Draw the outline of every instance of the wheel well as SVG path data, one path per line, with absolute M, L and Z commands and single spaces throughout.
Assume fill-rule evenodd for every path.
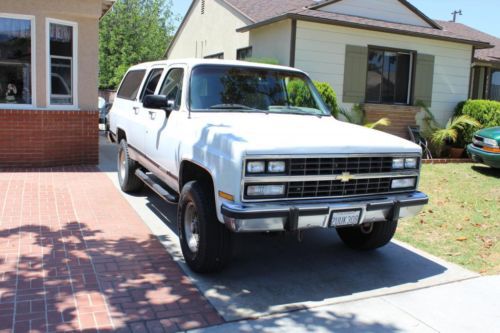
M 212 177 L 208 171 L 196 164 L 192 162 L 188 161 L 183 161 L 180 168 L 179 187 L 180 192 L 185 184 L 191 181 L 197 180 L 208 186 L 213 192 L 214 188 L 214 183 Z
M 125 131 L 119 128 L 117 130 L 117 143 L 120 143 L 122 139 L 123 139 L 127 140 L 126 135 Z

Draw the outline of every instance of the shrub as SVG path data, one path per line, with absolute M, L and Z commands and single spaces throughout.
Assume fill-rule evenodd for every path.
M 491 127 L 500 126 L 500 102 L 485 100 L 468 100 L 458 104 L 455 110 L 457 116 L 466 115 L 478 121 L 482 125 L 478 129 Z M 461 132 L 465 143 L 470 143 L 474 133 L 478 128 L 468 125 L 463 128 Z
M 303 82 L 299 80 L 293 80 L 288 83 L 287 89 L 290 99 L 293 105 L 300 105 L 310 107 L 314 107 L 315 103 L 309 89 L 305 86 Z M 339 108 L 337 102 L 336 95 L 332 87 L 328 83 L 324 82 L 320 82 L 314 81 L 314 84 L 321 96 L 326 105 L 330 110 L 333 116 L 337 117 L 339 113 Z

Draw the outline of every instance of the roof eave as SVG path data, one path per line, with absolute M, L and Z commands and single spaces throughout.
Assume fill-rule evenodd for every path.
M 482 42 L 450 37 L 425 34 L 426 33 L 412 32 L 398 29 L 374 26 L 338 20 L 314 17 L 292 13 L 288 13 L 279 16 L 237 29 L 236 32 L 247 32 L 254 29 L 280 21 L 287 19 L 295 19 L 310 22 L 328 24 L 354 28 L 368 30 L 405 35 L 431 39 L 440 40 L 472 45 L 477 49 L 493 48 L 494 46 L 486 42 Z
M 116 1 L 117 0 L 102 0 L 102 13 L 100 18 L 104 17 L 107 13 L 112 7 Z

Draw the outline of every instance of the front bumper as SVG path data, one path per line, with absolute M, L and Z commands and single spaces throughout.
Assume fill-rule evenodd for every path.
M 467 151 L 469 155 L 474 162 L 481 163 L 485 164 L 494 168 L 500 168 L 500 154 L 496 153 L 488 152 L 476 147 L 472 144 L 467 145 Z
M 225 223 L 233 232 L 291 231 L 317 227 L 328 228 L 331 211 L 361 210 L 360 223 L 368 223 L 392 220 L 416 215 L 428 201 L 428 197 L 424 193 L 416 191 L 408 194 L 397 194 L 391 195 L 329 200 L 312 200 L 277 203 L 233 204 L 224 203 L 221 208 Z

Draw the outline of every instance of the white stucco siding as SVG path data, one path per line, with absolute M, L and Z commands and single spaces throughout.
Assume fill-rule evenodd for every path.
M 320 8 L 320 10 L 325 11 L 374 19 L 392 22 L 408 24 L 421 26 L 430 27 L 429 23 L 428 23 L 407 7 L 397 0 L 345 0 L 326 6 Z
M 410 50 L 425 54 L 434 55 L 435 59 L 432 101 L 431 109 L 439 122 L 445 123 L 452 114 L 457 103 L 467 99 L 468 95 L 471 53 L 473 48 L 469 45 L 437 40 L 350 28 L 309 22 L 297 21 L 297 34 L 295 62 L 296 67 L 307 72 L 316 80 L 329 82 L 337 93 L 338 101 L 342 101 L 345 53 L 346 45 L 371 46 L 376 46 Z M 348 108 L 352 105 L 344 105 Z
M 204 13 L 202 15 L 201 5 L 202 1 L 196 0 L 194 7 L 179 31 L 168 54 L 169 59 L 189 58 L 193 57 L 200 58 L 223 52 L 225 59 L 233 60 L 236 59 L 236 49 L 243 48 L 249 46 L 249 33 L 239 33 L 235 30 L 252 23 L 218 0 L 213 0 L 205 1 Z
M 278 59 L 280 65 L 288 66 L 290 63 L 291 24 L 291 20 L 286 20 L 268 25 L 250 31 L 250 44 L 253 48 L 253 52 L 252 57 L 260 58 L 262 57 Z

